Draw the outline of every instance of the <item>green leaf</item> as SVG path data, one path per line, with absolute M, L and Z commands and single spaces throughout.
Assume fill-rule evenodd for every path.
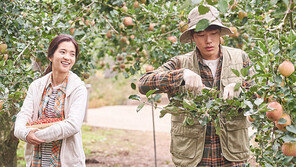
M 143 103 L 142 103 L 139 105 L 138 106 L 136 110 L 136 112 L 138 112 L 143 108 L 145 104 Z
M 293 133 L 296 134 L 296 125 L 289 125 L 287 126 L 286 127 L 286 128 L 288 131 Z
M 278 124 L 284 124 L 288 121 L 286 119 L 282 118 L 278 121 Z
M 191 100 L 185 99 L 183 99 L 183 107 L 190 110 L 195 110 L 197 107 L 195 103 Z
M 199 5 L 198 8 L 199 14 L 202 15 L 203 15 L 209 12 L 209 8 L 204 6 L 205 5 Z
M 234 74 L 238 77 L 240 77 L 240 75 L 239 71 L 235 69 L 231 69 Z
M 289 135 L 286 135 L 281 138 L 285 141 L 283 142 L 287 142 L 296 141 L 296 138 Z
M 252 109 L 253 107 L 253 105 L 250 101 L 246 100 L 244 102 L 248 107 Z
M 128 99 L 140 101 L 141 100 L 140 96 L 136 95 L 130 95 Z
M 209 25 L 210 24 L 209 20 L 205 19 L 203 19 L 199 21 L 196 25 L 195 31 L 197 32 L 205 30 Z
M 160 111 L 160 116 L 158 117 L 162 118 L 163 117 L 168 113 L 167 110 L 164 109 Z
M 206 2 L 210 5 L 215 5 L 219 2 L 218 1 L 206 0 Z
M 159 94 L 157 94 L 153 97 L 154 101 L 158 101 L 162 96 Z
M 221 12 L 222 13 L 226 13 L 228 9 L 228 4 L 226 0 L 220 0 L 218 4 L 218 8 Z
M 236 83 L 235 88 L 234 86 L 234 91 L 239 91 L 239 89 L 241 85 L 241 83 Z
M 255 103 L 258 107 L 259 106 L 263 103 L 264 100 L 262 98 L 258 98 L 254 101 L 254 105 Z
M 191 117 L 187 116 L 186 119 L 186 123 L 191 126 L 194 125 L 194 119 Z
M 159 89 L 153 89 L 155 90 L 149 90 L 146 94 L 147 99 L 148 98 Z
M 131 87 L 134 91 L 136 89 L 136 85 L 133 83 L 131 83 Z

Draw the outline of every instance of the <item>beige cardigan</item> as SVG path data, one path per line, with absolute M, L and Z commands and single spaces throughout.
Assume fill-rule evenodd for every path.
M 66 96 L 64 112 L 65 116 L 65 120 L 50 127 L 40 130 L 35 133 L 38 138 L 48 142 L 54 141 L 62 139 L 61 158 L 61 167 L 85 167 L 85 155 L 83 149 L 81 133 L 81 127 L 83 122 L 85 111 L 87 99 L 87 91 L 83 81 L 75 74 L 71 71 L 68 80 L 68 84 L 66 90 Z M 35 121 L 38 117 L 38 111 L 44 88 L 48 85 L 50 73 L 40 78 L 31 83 L 28 90 L 27 94 L 20 112 L 17 114 L 17 118 L 15 124 L 15 129 L 14 133 L 16 137 L 26 142 L 26 135 L 32 129 L 28 129 L 25 127 L 27 122 Z M 32 162 L 34 145 L 27 143 L 26 145 L 25 154 L 26 166 L 30 167 Z

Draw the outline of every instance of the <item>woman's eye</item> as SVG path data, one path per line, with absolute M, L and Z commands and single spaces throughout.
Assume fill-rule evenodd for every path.
M 66 52 L 64 51 L 60 51 L 60 53 L 64 54 Z

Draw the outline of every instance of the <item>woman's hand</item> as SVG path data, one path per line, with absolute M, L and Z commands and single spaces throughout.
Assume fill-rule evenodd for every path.
M 27 143 L 35 145 L 37 144 L 37 145 L 46 142 L 42 140 L 37 138 L 35 134 L 35 132 L 39 130 L 40 129 L 34 129 L 30 131 L 26 138 L 27 142 Z

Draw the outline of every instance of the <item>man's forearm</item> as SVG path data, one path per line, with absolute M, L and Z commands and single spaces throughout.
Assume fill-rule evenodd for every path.
M 140 93 L 145 94 L 150 90 L 159 89 L 158 93 L 169 93 L 171 94 L 177 92 L 183 80 L 183 73 L 184 69 L 179 69 L 177 70 L 173 70 L 157 72 L 157 71 L 150 73 L 148 73 L 141 77 L 141 78 L 138 83 L 138 85 Z

